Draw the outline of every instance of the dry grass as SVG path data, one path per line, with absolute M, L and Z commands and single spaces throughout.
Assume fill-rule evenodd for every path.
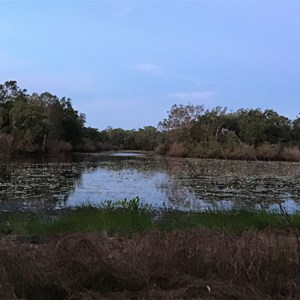
M 235 235 L 227 232 L 196 229 L 168 233 L 153 231 L 135 235 L 130 238 L 85 233 L 70 234 L 49 238 L 43 241 L 29 240 L 19 237 L 8 237 L 0 240 L 0 299 L 127 299 L 131 298 L 140 299 L 300 299 L 300 269 L 296 234 L 277 231 L 247 232 L 241 235 Z
M 232 151 L 230 151 L 226 158 L 230 159 L 247 160 L 253 160 L 255 156 L 255 150 L 253 146 L 244 144 L 239 144 L 235 145 Z
M 188 150 L 186 146 L 182 143 L 178 143 L 174 142 L 175 143 L 172 143 L 169 150 L 167 154 L 170 156 L 177 157 L 186 157 L 188 154 Z
M 169 144 L 162 143 L 158 145 L 155 150 L 155 153 L 159 155 L 166 155 L 169 150 L 170 149 Z
M 222 147 L 220 143 L 215 140 L 210 140 L 212 141 L 205 142 L 201 142 L 197 144 L 191 149 L 190 154 L 191 157 L 204 158 L 223 158 L 224 156 L 224 150 Z
M 284 148 L 278 144 L 273 144 L 265 143 L 256 147 L 255 146 L 242 143 L 234 143 L 230 145 L 223 145 L 214 139 L 210 141 L 197 143 L 189 147 L 183 143 L 179 143 L 175 142 L 170 145 L 168 144 L 159 144 L 155 151 L 158 155 L 167 155 L 175 157 L 188 157 L 205 158 L 226 159 L 249 160 L 255 160 L 274 161 L 278 160 L 289 161 L 300 161 L 300 151 L 299 147 L 293 146 Z
M 300 151 L 298 147 L 288 147 L 284 148 L 280 155 L 283 160 L 290 161 L 300 161 Z
M 278 158 L 279 153 L 280 149 L 279 145 L 269 144 L 266 143 L 259 146 L 255 149 L 255 154 L 258 160 L 277 160 Z

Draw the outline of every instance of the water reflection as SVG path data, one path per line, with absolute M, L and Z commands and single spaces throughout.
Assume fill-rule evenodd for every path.
M 106 200 L 130 199 L 139 196 L 142 201 L 156 207 L 162 206 L 184 210 L 209 210 L 250 209 L 256 209 L 280 211 L 280 204 L 290 213 L 300 210 L 300 169 L 298 163 L 271 162 L 250 162 L 194 159 L 176 159 L 142 155 L 132 156 L 122 154 L 118 156 L 92 156 L 87 160 L 81 157 L 81 162 L 71 163 L 12 163 L 7 166 L 11 176 L 0 178 L 0 210 L 37 209 L 45 209 L 52 210 L 57 208 L 87 204 L 96 205 Z
M 143 153 L 135 152 L 114 152 L 108 155 L 110 156 L 125 157 L 141 156 L 145 156 L 144 155 Z
M 159 172 L 142 172 L 135 169 L 120 169 L 122 170 L 107 169 L 107 167 L 103 167 L 92 171 L 84 172 L 77 183 L 76 188 L 70 195 L 66 203 L 67 206 L 74 206 L 87 203 L 93 205 L 106 200 L 118 200 L 126 198 L 129 199 L 139 196 L 142 201 L 157 207 L 162 206 L 166 196 L 160 190 L 155 188 L 156 185 L 163 181 L 167 180 L 167 174 Z

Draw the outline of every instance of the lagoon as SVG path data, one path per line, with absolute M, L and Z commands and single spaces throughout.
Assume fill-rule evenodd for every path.
M 27 210 L 51 212 L 60 209 L 85 205 L 97 206 L 107 200 L 116 201 L 126 198 L 131 199 L 138 196 L 144 204 L 148 204 L 156 208 L 165 208 L 189 211 L 245 209 L 252 210 L 264 210 L 278 212 L 283 209 L 288 213 L 300 211 L 300 163 L 220 160 L 199 159 L 191 158 L 174 158 L 149 155 L 142 153 L 115 152 L 104 155 L 79 155 L 75 160 L 64 162 L 27 162 L 10 162 L 5 164 L 5 174 L 0 177 L 0 211 L 10 211 Z

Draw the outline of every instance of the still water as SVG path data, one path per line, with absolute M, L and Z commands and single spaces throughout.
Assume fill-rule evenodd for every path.
M 230 209 L 262 209 L 276 211 L 280 211 L 280 204 L 289 214 L 300 210 L 300 164 L 283 162 L 251 162 L 237 161 L 169 158 L 132 153 L 114 153 L 113 155 L 97 156 L 81 156 L 78 162 L 31 163 L 27 162 L 9 163 L 5 164 L 0 173 L 0 211 L 30 210 L 50 210 L 85 205 L 98 205 L 106 200 L 118 201 L 125 198 L 130 199 L 139 196 L 142 202 L 157 207 L 164 207 L 183 210 Z

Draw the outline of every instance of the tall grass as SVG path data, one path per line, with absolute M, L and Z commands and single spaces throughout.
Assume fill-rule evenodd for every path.
M 111 237 L 106 234 L 84 233 L 75 233 L 56 236 L 37 242 L 13 237 L 0 240 L 0 299 L 57 299 L 168 299 L 300 299 L 300 267 L 297 240 L 294 234 L 267 230 L 260 232 L 252 230 L 237 236 L 227 231 L 200 229 L 187 229 L 178 231 L 167 232 L 156 230 L 135 234 L 129 238 L 117 236 Z
M 168 152 L 167 151 L 167 155 L 175 157 L 186 157 L 188 154 L 188 149 L 183 143 L 179 143 L 173 142 L 175 143 L 172 143 Z
M 6 213 L 1 213 L 0 230 L 4 235 L 10 233 L 40 236 L 63 233 L 86 232 L 105 232 L 111 234 L 117 234 L 126 235 L 138 232 L 143 232 L 152 229 L 163 231 L 169 231 L 196 228 L 202 228 L 227 230 L 239 234 L 245 231 L 252 230 L 262 230 L 268 228 L 287 230 L 291 228 L 290 224 L 292 223 L 295 229 L 300 229 L 300 215 L 291 215 L 288 223 L 285 214 L 277 214 L 262 212 L 232 211 L 226 212 L 193 212 L 187 213 L 176 211 L 171 211 L 157 212 L 150 210 L 133 210 L 121 208 L 105 209 L 101 209 L 90 207 L 73 210 L 66 210 L 53 217 L 47 216 L 41 216 L 30 212 L 8 214 Z
M 156 148 L 156 153 L 160 155 L 167 155 L 177 157 L 185 157 L 208 158 L 225 159 L 248 160 L 278 161 L 292 161 L 296 162 L 300 161 L 300 149 L 296 146 L 282 146 L 284 145 L 266 143 L 256 146 L 236 142 L 229 144 L 223 144 L 216 140 L 212 140 L 207 142 L 202 142 L 196 143 L 191 146 L 183 143 L 161 144 Z

